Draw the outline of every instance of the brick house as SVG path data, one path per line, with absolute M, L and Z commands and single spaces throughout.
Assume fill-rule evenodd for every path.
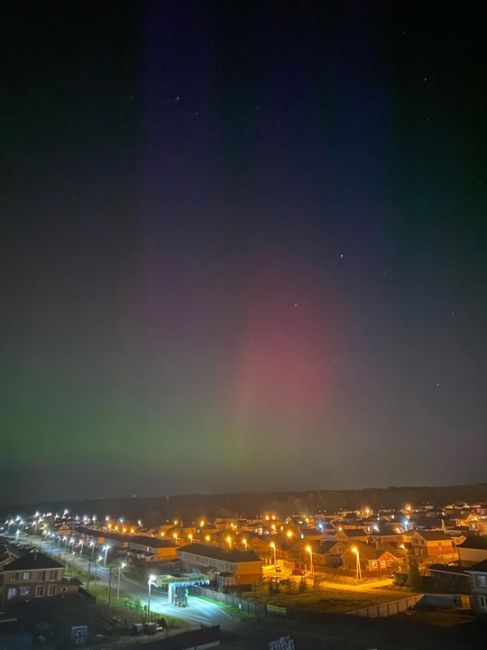
M 3 607 L 8 602 L 24 601 L 55 596 L 72 590 L 63 580 L 64 576 L 64 566 L 59 562 L 40 552 L 34 552 L 22 556 L 5 565 L 0 575 Z

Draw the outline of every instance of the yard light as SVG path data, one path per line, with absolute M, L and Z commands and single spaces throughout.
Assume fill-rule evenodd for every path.
M 120 586 L 121 572 L 124 567 L 125 569 L 126 564 L 125 562 L 121 562 L 118 569 L 118 573 L 117 592 L 117 599 L 119 599 L 120 593 Z
M 150 609 L 151 591 L 151 587 L 154 583 L 156 576 L 152 574 L 150 574 L 148 580 L 148 615 L 150 618 Z
M 225 541 L 228 543 L 230 550 L 232 546 L 232 539 L 230 535 L 228 535 Z
M 354 545 L 351 549 L 352 551 L 356 556 L 356 570 L 357 580 L 361 580 L 362 576 L 361 574 L 360 555 L 358 548 Z
M 242 544 L 247 552 L 248 542 L 246 538 L 243 538 L 242 540 Z
M 309 553 L 310 557 L 310 571 L 313 575 L 314 572 L 313 557 L 313 550 L 311 546 L 309 545 L 307 545 L 305 550 Z
M 276 558 L 276 546 L 275 542 L 271 542 L 269 545 L 269 547 L 273 549 L 274 559 L 274 565 L 275 567 L 277 563 Z

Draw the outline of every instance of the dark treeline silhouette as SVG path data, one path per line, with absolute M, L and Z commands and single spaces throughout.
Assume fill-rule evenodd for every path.
M 374 509 L 383 508 L 401 508 L 407 503 L 418 505 L 427 503 L 437 506 L 458 502 L 487 501 L 487 483 L 473 485 L 443 486 L 371 488 L 358 490 L 319 490 L 300 492 L 236 493 L 180 495 L 144 498 L 120 498 L 41 502 L 1 508 L 3 515 L 38 511 L 62 512 L 65 507 L 75 514 L 103 517 L 107 514 L 114 518 L 123 517 L 129 520 L 141 519 L 146 527 L 157 526 L 162 520 L 177 518 L 189 522 L 201 516 L 209 517 L 251 516 L 271 511 L 283 515 L 298 512 L 316 513 L 321 511 L 331 513 L 336 511 L 357 509 L 366 505 Z

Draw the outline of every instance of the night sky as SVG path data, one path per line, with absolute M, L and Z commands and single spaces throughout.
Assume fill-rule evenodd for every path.
M 192 492 L 288 490 L 476 482 L 486 479 L 487 185 L 487 57 L 485 49 L 485 17 L 459 3 L 361 2 L 207 2 L 203 1 L 97 2 L 13 2 L 2 8 L 1 104 L 0 360 L 1 501 L 16 502 L 33 498 L 146 495 Z

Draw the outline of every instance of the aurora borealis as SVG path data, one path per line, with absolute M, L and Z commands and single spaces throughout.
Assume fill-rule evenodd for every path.
M 481 24 L 456 3 L 446 3 L 443 11 L 401 3 L 223 3 L 194 0 L 190 2 L 71 2 L 12 6 L 5 11 L 7 53 L 0 65 L 4 77 L 1 249 L 1 359 L 2 500 L 8 503 L 37 498 L 145 495 L 236 490 L 247 491 L 459 483 L 485 480 L 485 436 L 486 228 L 487 200 L 485 56 Z

